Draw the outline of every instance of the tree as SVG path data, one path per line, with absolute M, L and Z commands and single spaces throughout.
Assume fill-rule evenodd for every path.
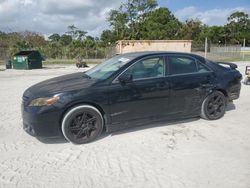
M 228 18 L 228 23 L 225 27 L 227 31 L 227 35 L 228 35 L 231 41 L 231 42 L 236 43 L 238 44 L 242 42 L 244 38 L 248 40 L 250 43 L 250 33 L 249 35 L 250 27 L 250 22 L 248 14 L 245 14 L 247 13 L 237 11 L 237 12 L 232 13 Z
M 243 27 L 244 29 L 246 25 L 248 20 L 249 15 L 243 12 L 237 11 L 233 13 L 227 18 L 227 19 L 230 25 L 230 23 L 237 23 Z
M 68 48 L 68 52 L 67 56 L 70 58 L 76 58 L 83 57 L 84 55 L 84 46 L 82 42 L 78 40 L 74 40 L 69 44 Z
M 69 26 L 68 27 L 68 32 L 67 30 L 66 34 L 70 35 L 72 39 L 77 40 L 83 40 L 85 36 L 85 35 L 88 33 L 82 30 L 79 30 L 76 26 L 72 25 L 71 25 Z
M 70 35 L 64 34 L 63 34 L 60 39 L 60 41 L 62 44 L 67 46 L 68 45 L 72 42 L 72 37 Z
M 68 28 L 68 32 L 67 30 L 66 34 L 70 35 L 73 40 L 76 36 L 75 35 L 76 28 L 77 29 L 78 29 L 74 24 L 72 25 L 70 25 L 66 28 Z
M 61 38 L 59 34 L 55 33 L 51 35 L 47 38 L 51 41 L 54 42 L 58 42 L 60 39 Z
M 95 39 L 91 36 L 87 36 L 83 43 L 83 44 L 85 47 L 85 56 L 86 58 L 93 57 L 96 49 L 96 43 Z
M 174 39 L 178 38 L 180 34 L 179 31 L 181 28 L 181 24 L 175 16 L 166 8 L 159 8 L 150 12 L 144 20 L 140 30 L 140 39 L 163 40 L 161 39 Z
M 202 41 L 204 41 L 206 36 L 211 43 L 220 45 L 221 44 L 226 44 L 228 40 L 228 35 L 227 37 L 226 31 L 224 26 L 213 26 L 209 27 L 206 27 L 202 32 L 200 37 Z
M 82 41 L 85 37 L 87 33 L 87 32 L 81 30 L 77 30 L 75 31 L 76 39 Z
M 200 35 L 203 29 L 204 29 L 204 25 L 203 24 L 200 20 L 196 19 L 195 20 L 191 19 L 190 20 L 186 20 L 182 27 L 181 31 L 181 35 L 183 39 L 190 40 L 199 40 Z
M 127 15 L 126 13 L 121 11 L 122 10 L 111 10 L 109 14 L 108 21 L 109 21 L 111 26 L 113 26 L 114 32 L 115 36 L 114 34 L 115 40 L 125 39 L 127 33 L 126 31 L 128 30 L 127 24 L 128 22 Z
M 28 31 L 24 31 L 26 32 L 20 33 L 23 35 L 23 39 L 28 43 L 31 45 L 29 46 L 35 47 L 39 46 L 40 47 L 46 45 L 46 42 L 44 36 L 41 35 L 41 34 L 34 32 Z
M 101 39 L 103 47 L 104 46 L 106 46 L 112 43 L 112 44 L 116 42 L 116 38 L 114 32 L 110 30 L 104 30 L 101 35 Z
M 122 4 L 118 10 L 111 10 L 109 14 L 108 21 L 109 21 L 111 26 L 113 26 L 113 30 L 115 34 L 117 40 L 124 39 L 140 39 L 141 37 L 140 29 L 148 13 L 155 9 L 157 5 L 157 1 L 155 0 L 127 0 L 126 2 Z
M 62 58 L 63 54 L 63 50 L 62 45 L 58 42 L 49 42 L 44 51 L 47 57 L 52 58 Z

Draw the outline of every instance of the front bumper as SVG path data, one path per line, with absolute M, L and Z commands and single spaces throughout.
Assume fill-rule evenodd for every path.
M 23 128 L 26 132 L 32 136 L 39 137 L 57 137 L 62 136 L 61 128 L 60 123 L 60 118 L 62 114 L 60 111 L 55 111 L 47 109 L 41 109 L 44 107 L 34 107 L 24 106 L 24 104 L 22 104 L 22 110 Z

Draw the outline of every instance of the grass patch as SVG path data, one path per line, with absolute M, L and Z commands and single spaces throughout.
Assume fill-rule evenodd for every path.
M 72 59 L 48 59 L 45 61 L 43 61 L 43 65 L 50 65 L 63 64 L 67 65 L 65 64 L 71 64 L 75 65 L 77 61 L 78 60 Z M 84 60 L 88 63 L 86 64 L 99 64 L 104 61 L 102 60 L 104 59 L 90 59 L 88 60 Z M 5 65 L 5 60 L 0 60 L 0 65 Z
M 242 52 L 242 57 L 244 61 L 250 61 L 250 52 Z
M 242 61 L 246 61 L 248 60 L 244 60 L 241 58 L 239 58 L 225 57 L 226 58 L 222 57 L 220 58 L 211 59 L 218 62 L 231 62 Z
M 77 60 L 73 59 L 49 59 L 45 61 L 42 63 L 45 65 L 62 64 L 76 64 Z M 88 63 L 86 64 L 98 64 L 102 62 L 104 60 L 98 59 L 92 59 L 88 60 L 84 60 Z

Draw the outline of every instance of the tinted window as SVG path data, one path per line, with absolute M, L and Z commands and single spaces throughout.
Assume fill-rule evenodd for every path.
M 205 66 L 200 63 L 197 63 L 198 71 L 199 72 L 209 72 L 210 70 Z
M 85 74 L 92 78 L 99 79 L 105 79 L 112 75 L 112 74 L 118 70 L 123 66 L 129 62 L 131 60 L 130 57 L 126 56 L 122 56 L 120 55 L 121 56 L 116 56 L 112 58 L 107 60 L 104 62 L 85 72 Z
M 197 67 L 195 59 L 187 57 L 173 56 L 171 57 L 170 55 L 169 60 L 169 68 L 170 74 L 179 74 L 190 73 L 197 72 Z
M 138 62 L 137 62 L 129 68 L 126 72 L 128 74 L 132 74 L 134 80 L 137 79 L 152 78 L 156 77 L 160 77 L 164 76 L 164 71 L 165 67 L 164 65 L 164 61 L 162 57 L 153 57 L 155 58 L 150 58 L 142 60 Z

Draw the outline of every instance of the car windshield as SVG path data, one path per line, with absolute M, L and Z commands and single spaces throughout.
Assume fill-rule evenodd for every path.
M 131 60 L 129 57 L 124 57 L 119 55 L 107 60 L 91 69 L 84 73 L 91 78 L 104 80 L 105 79 L 112 75 L 115 72 L 120 69 L 120 68 Z

